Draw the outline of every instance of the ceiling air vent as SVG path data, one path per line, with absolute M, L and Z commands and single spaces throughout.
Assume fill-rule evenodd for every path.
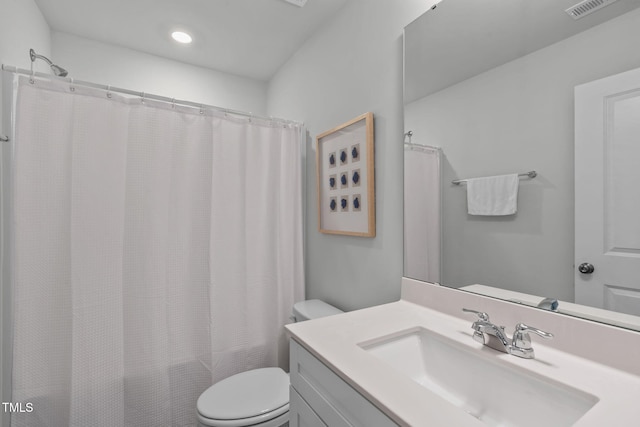
M 572 18 L 576 20 L 581 18 L 598 10 L 618 0 L 585 0 L 567 9 L 565 12 L 569 14 Z

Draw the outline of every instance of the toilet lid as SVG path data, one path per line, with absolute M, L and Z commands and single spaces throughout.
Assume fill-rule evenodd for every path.
M 210 419 L 225 420 L 230 420 L 254 417 L 271 412 L 288 404 L 289 400 L 289 375 L 279 368 L 261 368 L 240 373 L 227 378 L 209 387 L 199 398 L 197 402 L 197 410 L 203 416 Z

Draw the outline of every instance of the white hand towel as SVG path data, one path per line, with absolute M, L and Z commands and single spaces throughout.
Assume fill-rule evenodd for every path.
M 476 178 L 467 180 L 467 192 L 468 214 L 473 215 L 498 216 L 515 214 L 517 210 L 517 198 L 519 182 L 519 178 L 517 174 L 511 174 L 489 177 Z

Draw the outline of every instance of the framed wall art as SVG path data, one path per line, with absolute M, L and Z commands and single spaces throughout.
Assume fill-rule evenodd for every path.
M 318 206 L 318 228 L 321 233 L 368 237 L 374 237 L 376 232 L 375 223 L 374 135 L 373 113 L 368 112 L 316 137 L 317 188 Z

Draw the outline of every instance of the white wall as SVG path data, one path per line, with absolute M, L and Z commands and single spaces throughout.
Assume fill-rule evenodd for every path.
M 323 299 L 343 309 L 355 309 L 396 300 L 399 296 L 403 264 L 403 165 L 402 40 L 403 28 L 429 8 L 432 2 L 425 0 L 351 0 L 324 29 L 312 37 L 278 72 L 269 84 L 269 114 L 305 121 L 310 135 L 307 150 L 306 279 L 307 297 Z M 315 150 L 315 136 L 367 111 L 373 112 L 375 121 L 375 161 L 377 234 L 374 239 L 320 234 L 317 230 L 317 216 Z
M 31 63 L 28 49 L 33 48 L 37 53 L 48 56 L 51 48 L 50 29 L 39 9 L 33 0 L 0 0 L 0 64 L 29 69 Z M 43 61 L 37 61 L 34 68 L 37 71 L 48 72 L 49 68 Z M 4 130 L 0 119 L 0 134 L 4 135 Z M 2 117 L 2 105 L 0 101 L 0 117 Z M 0 100 L 2 96 L 2 90 L 0 86 Z
M 33 0 L 0 0 L 0 63 L 8 65 L 13 65 L 23 68 L 30 68 L 29 48 L 33 48 L 36 52 L 47 56 L 50 52 L 50 29 L 36 4 Z M 48 71 L 48 66 L 43 63 L 38 65 L 37 71 Z
M 267 83 L 206 68 L 191 65 L 126 48 L 96 41 L 61 32 L 52 32 L 52 61 L 69 71 L 69 77 L 116 87 L 237 110 L 250 112 L 260 115 L 266 115 Z
M 414 131 L 413 142 L 441 146 L 445 154 L 443 199 L 444 251 L 443 283 L 455 285 L 478 283 L 570 301 L 574 298 L 574 125 L 573 90 L 574 86 L 640 66 L 640 56 L 630 53 L 637 51 L 637 42 L 640 38 L 640 9 L 571 38 L 494 69 L 410 104 L 405 111 L 406 127 Z M 516 216 L 491 218 L 466 215 L 466 188 L 451 185 L 452 179 L 530 171 L 538 171 L 538 177 L 532 180 L 521 180 Z

